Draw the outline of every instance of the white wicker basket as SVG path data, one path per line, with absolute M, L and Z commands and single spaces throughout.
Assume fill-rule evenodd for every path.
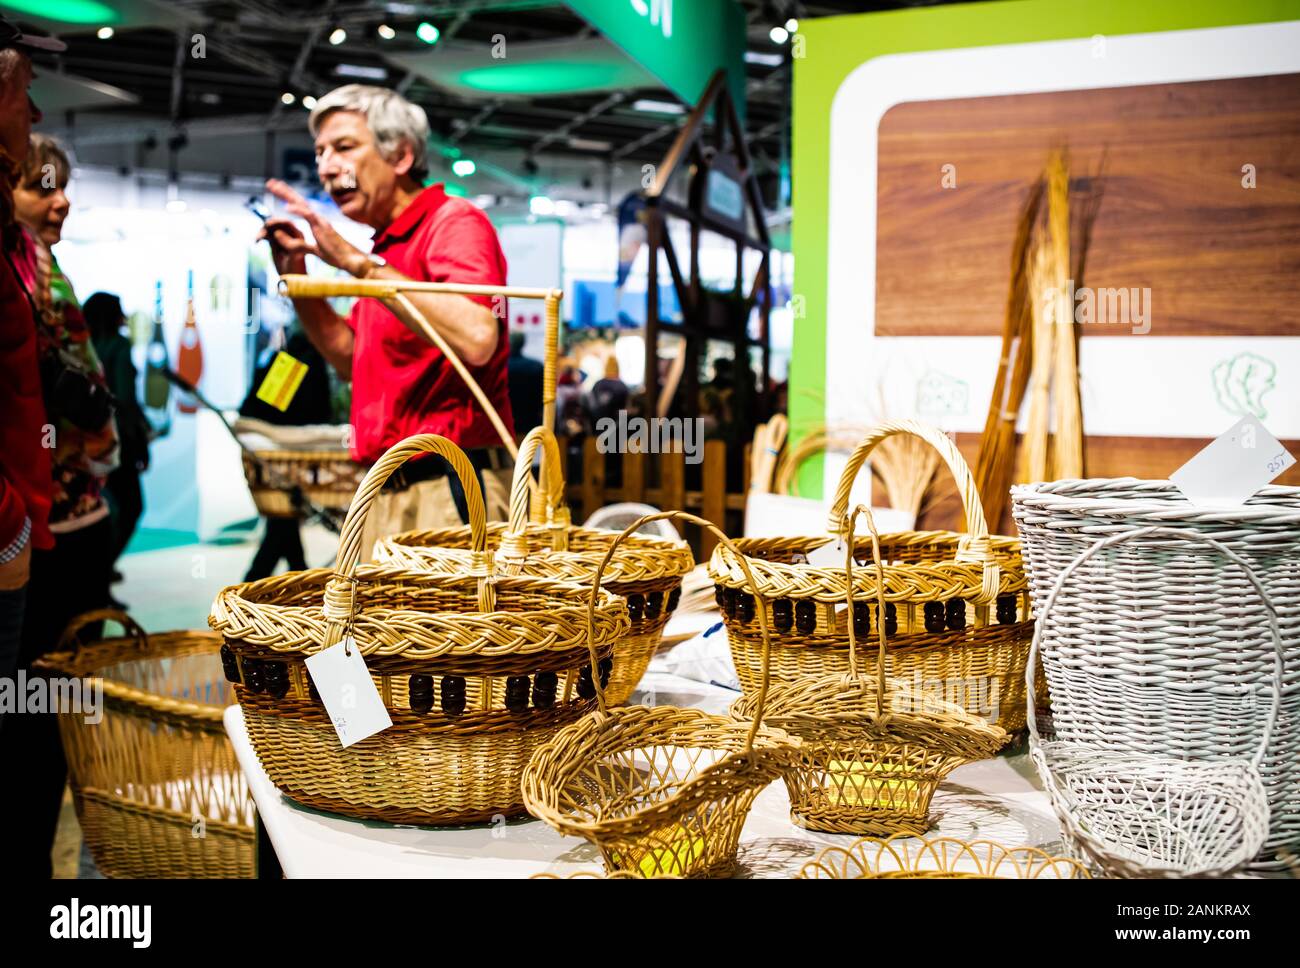
M 1055 677 L 1049 663 L 1048 680 L 1054 705 L 1059 695 L 1071 713 L 1083 707 L 1098 714 L 1125 697 L 1142 705 L 1147 724 L 1185 721 L 1206 708 L 1203 698 L 1214 691 L 1212 679 L 1188 675 L 1197 666 L 1220 671 L 1236 662 L 1235 632 L 1266 628 L 1273 640 L 1273 689 L 1266 712 L 1242 731 L 1257 738 L 1253 757 L 1175 757 L 1163 752 L 1145 753 L 1070 739 L 1044 740 L 1040 737 L 1032 701 L 1027 704 L 1030 753 L 1072 852 L 1107 875 L 1121 877 L 1220 877 L 1231 874 L 1257 854 L 1269 832 L 1269 808 L 1260 768 L 1277 722 L 1282 688 L 1283 648 L 1276 614 L 1258 577 L 1244 560 L 1221 543 L 1192 532 L 1166 528 L 1147 528 L 1101 538 L 1064 568 L 1038 612 L 1028 669 L 1046 638 L 1045 664 L 1056 654 Z M 1205 559 L 1177 571 L 1188 579 L 1169 589 L 1163 573 L 1153 570 L 1147 577 L 1164 599 L 1132 611 L 1119 604 L 1131 591 L 1104 580 L 1075 581 L 1068 597 L 1062 592 L 1073 575 L 1100 552 L 1157 538 L 1206 545 L 1236 565 L 1263 604 L 1263 612 L 1238 603 L 1223 607 L 1204 622 L 1205 594 L 1219 587 L 1222 561 Z M 1181 670 L 1166 661 L 1191 646 L 1199 650 L 1199 661 Z M 1103 662 L 1086 646 L 1103 644 L 1113 649 Z M 1060 653 L 1077 649 L 1084 661 L 1072 662 Z
M 1223 616 L 1242 603 L 1257 601 L 1252 586 L 1238 569 L 1206 564 L 1205 552 L 1186 543 L 1153 536 L 1103 551 L 1079 569 L 1077 583 L 1090 592 L 1089 606 L 1058 615 L 1047 631 L 1043 651 L 1056 737 L 1124 752 L 1165 755 L 1176 759 L 1249 758 L 1258 744 L 1260 719 L 1246 703 L 1270 686 L 1274 665 L 1273 647 L 1263 622 L 1241 624 Z M 1243 558 L 1259 577 L 1279 620 L 1285 657 L 1280 715 L 1261 769 L 1271 811 L 1270 833 L 1252 868 L 1277 869 L 1300 852 L 1300 487 L 1266 487 L 1240 507 L 1224 510 L 1197 508 L 1167 481 L 1126 479 L 1061 481 L 1012 487 L 1013 513 L 1021 536 L 1035 610 L 1040 610 L 1062 570 L 1097 539 L 1150 526 L 1171 526 L 1215 539 Z M 1128 634 L 1135 614 L 1154 621 L 1178 619 L 1204 633 L 1165 637 L 1159 647 L 1137 648 Z M 1151 716 L 1150 685 L 1177 683 L 1187 699 L 1178 715 Z M 1083 667 L 1124 671 L 1081 693 L 1072 692 L 1066 673 Z

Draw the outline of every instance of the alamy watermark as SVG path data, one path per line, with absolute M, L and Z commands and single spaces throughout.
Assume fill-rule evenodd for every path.
M 103 719 L 103 680 L 98 678 L 88 679 L 61 677 L 29 676 L 26 670 L 19 670 L 15 678 L 0 678 L 0 715 L 19 714 L 61 713 L 82 715 L 87 725 L 98 725 Z
M 617 419 L 609 417 L 602 418 L 596 422 L 597 448 L 600 453 L 683 453 L 687 464 L 698 464 L 703 460 L 703 418 L 670 418 L 629 416 L 626 411 L 619 411 Z
M 1131 326 L 1134 335 L 1145 335 L 1151 330 L 1151 291 L 1150 287 L 1108 288 L 1076 287 L 1074 279 L 1066 281 L 1065 300 L 1072 308 L 1074 321 L 1082 325 L 1104 325 Z M 1044 318 L 1054 320 L 1058 296 L 1057 287 L 1043 287 L 1042 294 Z

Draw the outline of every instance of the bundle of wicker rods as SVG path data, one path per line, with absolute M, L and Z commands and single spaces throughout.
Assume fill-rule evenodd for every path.
M 467 456 L 443 437 L 428 434 L 411 437 L 391 448 L 367 473 L 343 527 L 337 569 L 294 573 L 223 589 L 214 604 L 209 624 L 225 638 L 223 656 L 255 750 L 272 781 L 287 795 L 310 806 L 359 817 L 407 823 L 440 824 L 472 823 L 523 813 L 519 784 L 524 765 L 540 743 L 595 708 L 596 683 L 609 674 L 611 646 L 630 629 L 625 604 L 604 592 L 589 611 L 581 605 L 583 587 L 541 578 L 497 576 L 487 549 L 483 499 Z M 358 565 L 364 518 L 387 477 L 408 458 L 430 452 L 446 458 L 465 488 L 472 535 L 470 563 L 460 574 L 419 573 L 390 565 Z M 362 652 L 393 726 L 343 749 L 303 661 L 346 639 Z
M 83 614 L 70 623 L 57 650 L 40 659 L 38 667 L 49 675 L 97 679 L 103 690 L 102 720 L 91 722 L 81 711 L 61 710 L 59 720 L 75 807 L 84 839 L 99 870 L 109 878 L 250 878 L 255 876 L 254 809 L 248 786 L 223 727 L 221 715 L 231 696 L 221 670 L 219 636 L 207 631 L 180 631 L 148 634 L 124 612 L 103 610 Z M 127 634 L 82 645 L 78 635 L 87 625 L 115 621 Z
M 588 583 L 605 552 L 614 544 L 618 532 L 573 526 L 563 500 L 564 480 L 556 438 L 540 426 L 529 432 L 521 446 L 512 485 L 510 523 L 488 527 L 487 549 L 495 553 L 497 574 L 535 576 Z M 607 589 L 626 600 L 632 631 L 615 645 L 606 701 L 615 706 L 627 701 L 661 642 L 663 630 L 680 599 L 682 579 L 695 565 L 687 543 L 638 533 L 620 544 L 611 564 Z M 403 532 L 376 543 L 375 559 L 419 571 L 460 573 L 468 563 L 472 538 L 469 527 Z M 532 502 L 532 523 L 529 519 L 533 461 L 540 451 L 542 468 L 540 489 L 545 502 Z
M 647 877 L 668 874 L 690 877 L 723 877 L 734 873 L 740 833 L 754 799 L 769 784 L 798 761 L 798 750 L 790 736 L 762 724 L 766 680 L 760 683 L 754 718 L 748 725 L 698 710 L 664 706 L 608 708 L 601 693 L 597 712 L 561 730 L 539 749 L 523 774 L 523 793 L 529 812 L 562 833 L 585 838 L 599 847 L 608 872 L 625 871 Z M 603 571 L 617 552 L 617 545 L 647 522 L 675 518 L 709 529 L 727 546 L 731 541 L 710 522 L 677 510 L 643 517 L 624 530 L 606 553 L 594 576 L 589 601 L 593 610 Z

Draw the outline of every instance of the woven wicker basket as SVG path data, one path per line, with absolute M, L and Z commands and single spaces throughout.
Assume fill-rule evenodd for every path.
M 629 629 L 625 605 L 605 592 L 588 616 L 580 586 L 545 579 L 495 576 L 487 553 L 484 504 L 467 456 L 443 437 L 416 435 L 391 448 L 366 475 L 343 527 L 337 570 L 294 573 L 225 589 L 215 601 L 210 621 L 228 645 L 228 666 L 253 745 L 271 780 L 287 795 L 307 805 L 353 816 L 406 823 L 457 825 L 523 813 L 519 782 L 525 764 L 538 746 L 595 707 L 595 681 L 607 674 L 611 645 Z M 395 566 L 357 565 L 365 515 L 387 477 L 409 457 L 428 451 L 447 459 L 464 484 L 473 532 L 472 559 L 461 575 L 417 574 Z M 349 635 L 364 656 L 394 725 L 345 749 L 341 745 L 307 675 L 304 658 L 343 640 Z
M 990 536 L 971 472 L 950 439 L 939 430 L 913 421 L 890 421 L 870 433 L 854 450 L 839 482 L 828 526 L 832 537 L 737 539 L 735 552 L 725 546 L 716 549 L 708 565 L 724 615 L 737 674 L 747 695 L 757 687 L 762 648 L 753 617 L 761 613 L 777 632 L 772 651 L 772 677 L 795 681 L 848 672 L 848 613 L 836 611 L 844 596 L 844 574 L 839 568 L 808 566 L 806 554 L 838 538 L 854 479 L 874 446 L 892 434 L 914 434 L 934 446 L 947 462 L 963 498 L 967 532 L 905 532 L 883 535 L 880 547 L 886 563 L 887 634 L 890 640 L 886 658 L 888 677 L 911 682 L 915 691 L 935 692 L 1013 733 L 1024 726 L 1024 668 L 1033 626 L 1017 540 Z M 758 596 L 747 595 L 738 562 L 747 555 L 759 585 Z M 865 601 L 873 584 L 860 574 L 854 596 Z M 869 548 L 855 545 L 855 558 L 869 557 Z
M 885 577 L 877 532 L 869 509 L 860 505 L 846 519 L 841 532 L 847 536 L 842 592 L 846 611 L 857 619 L 848 623 L 848 674 L 830 673 L 797 681 L 775 681 L 767 693 L 765 721 L 800 740 L 801 763 L 784 775 L 791 803 L 791 819 L 799 826 L 820 831 L 879 835 L 924 833 L 930 825 L 929 812 L 936 787 L 955 768 L 967 762 L 992 756 L 1006 741 L 1006 733 L 955 704 L 937 700 L 885 676 L 886 637 L 883 626 Z M 878 643 L 874 677 L 858 674 L 856 630 L 866 633 L 872 621 L 865 602 L 855 603 L 851 542 L 857 515 L 866 514 L 870 528 L 876 580 L 872 596 L 877 602 L 875 626 Z M 732 717 L 746 721 L 754 716 L 755 696 L 745 696 L 732 705 Z
M 61 710 L 59 721 L 75 805 L 84 839 L 100 872 L 111 878 L 250 878 L 255 876 L 254 805 L 222 724 L 222 709 L 232 701 L 219 658 L 220 638 L 209 632 L 146 633 L 124 613 L 107 610 L 82 614 L 70 624 L 57 651 L 44 657 L 37 665 L 51 675 L 73 677 L 103 685 L 102 720 L 90 721 L 84 712 Z M 81 646 L 76 635 L 85 625 L 103 621 L 120 623 L 128 634 Z
M 572 526 L 563 498 L 564 482 L 557 443 L 550 431 L 538 426 L 527 435 L 521 445 L 512 485 L 510 522 L 505 527 L 489 525 L 488 548 L 496 553 L 498 574 L 521 574 L 588 583 L 597 564 L 617 538 L 617 532 Z M 632 632 L 615 646 L 614 662 L 605 699 L 612 706 L 627 701 L 659 646 L 665 626 L 679 601 L 682 578 L 695 566 L 687 543 L 636 533 L 621 544 L 611 562 L 606 588 L 627 600 Z M 401 533 L 376 543 L 376 559 L 417 570 L 460 572 L 465 568 L 471 540 L 468 527 Z M 533 524 L 529 520 L 533 460 L 540 450 L 545 502 L 532 502 Z
M 243 467 L 249 490 L 259 514 L 270 517 L 301 517 L 305 512 L 302 504 L 303 498 L 318 507 L 346 511 L 365 472 L 365 467 L 352 461 L 346 451 L 312 451 L 268 450 L 255 452 L 256 458 L 247 451 L 242 452 Z
M 1075 859 L 1052 856 L 1034 847 L 1008 848 L 995 842 L 984 840 L 967 842 L 951 838 L 920 840 L 901 835 L 886 839 L 864 838 L 846 848 L 830 847 L 800 871 L 801 879 L 1085 879 L 1091 875 Z
M 1184 529 L 1146 528 L 1101 538 L 1062 570 L 1039 612 L 1030 659 L 1047 640 L 1049 653 L 1088 642 L 1126 648 L 1123 653 L 1072 663 L 1058 655 L 1049 665 L 1049 681 L 1067 723 L 1082 709 L 1142 702 L 1145 724 L 1186 721 L 1205 709 L 1218 684 L 1161 667 L 1160 655 L 1166 648 L 1195 647 L 1199 662 L 1229 680 L 1242 637 L 1267 629 L 1274 644 L 1272 693 L 1263 716 L 1255 707 L 1256 691 L 1247 693 L 1238 727 L 1257 744 L 1253 756 L 1178 757 L 1068 739 L 1042 740 L 1032 708 L 1027 709 L 1031 756 L 1072 851 L 1111 877 L 1222 877 L 1234 872 L 1258 852 L 1269 831 L 1269 809 L 1260 767 L 1277 724 L 1282 688 L 1283 648 L 1277 618 L 1266 591 L 1247 562 L 1220 543 Z M 1263 603 L 1262 613 L 1235 602 L 1206 606 L 1206 593 L 1222 582 L 1222 561 L 1203 558 L 1197 565 L 1166 563 L 1165 575 L 1179 578 L 1180 589 L 1162 588 L 1163 599 L 1134 608 L 1132 599 L 1145 597 L 1145 587 L 1120 590 L 1105 580 L 1075 578 L 1068 597 L 1063 592 L 1070 579 L 1099 552 L 1155 540 L 1201 544 L 1213 549 L 1237 567 Z M 1160 574 L 1151 572 L 1148 583 L 1161 587 Z
M 798 760 L 798 752 L 791 737 L 762 725 L 764 682 L 753 721 L 748 725 L 693 709 L 637 706 L 609 709 L 600 695 L 598 712 L 562 730 L 539 749 L 523 774 L 523 794 L 530 813 L 565 834 L 583 837 L 598 846 L 608 872 L 626 871 L 648 877 L 670 874 L 695 878 L 729 876 L 735 869 L 740 833 L 756 795 Z M 594 604 L 604 570 L 623 540 L 649 521 L 673 518 L 708 528 L 724 543 L 730 542 L 713 524 L 682 511 L 648 515 L 625 529 L 608 549 L 593 578 L 590 601 Z
M 1193 544 L 1154 537 L 1103 551 L 1080 568 L 1077 585 L 1092 594 L 1092 610 L 1069 610 L 1058 615 L 1043 642 L 1043 663 L 1051 684 L 1056 737 L 1117 750 L 1190 759 L 1252 756 L 1260 723 L 1252 708 L 1242 706 L 1243 696 L 1271 688 L 1274 649 L 1262 622 L 1245 628 L 1219 617 L 1243 600 L 1255 602 L 1254 589 L 1238 569 L 1224 567 Z M 1300 488 L 1266 487 L 1238 509 L 1222 510 L 1196 508 L 1169 482 L 1127 478 L 1063 481 L 1012 487 L 1013 512 L 1024 546 L 1034 602 L 1039 608 L 1063 569 L 1096 540 L 1150 526 L 1174 527 L 1212 537 L 1247 561 L 1260 579 L 1280 620 L 1285 652 L 1281 713 L 1261 767 L 1271 812 L 1269 837 L 1252 866 L 1276 870 L 1300 852 Z M 1142 693 L 1173 680 L 1200 689 L 1201 704 L 1183 715 L 1152 718 Z M 1204 630 L 1204 638 L 1161 635 L 1159 647 L 1141 647 L 1118 633 L 1131 627 L 1135 615 L 1158 624 L 1178 616 Z M 1069 671 L 1094 666 L 1125 671 L 1106 693 L 1067 691 L 1061 677 Z M 1206 659 L 1209 643 L 1216 643 L 1217 661 Z M 1187 601 L 1188 588 L 1195 589 L 1196 605 Z

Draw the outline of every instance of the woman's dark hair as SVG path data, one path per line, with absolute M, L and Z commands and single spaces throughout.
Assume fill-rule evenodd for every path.
M 82 312 L 93 338 L 99 338 L 117 333 L 126 319 L 118 296 L 101 291 L 91 295 L 82 305 Z

